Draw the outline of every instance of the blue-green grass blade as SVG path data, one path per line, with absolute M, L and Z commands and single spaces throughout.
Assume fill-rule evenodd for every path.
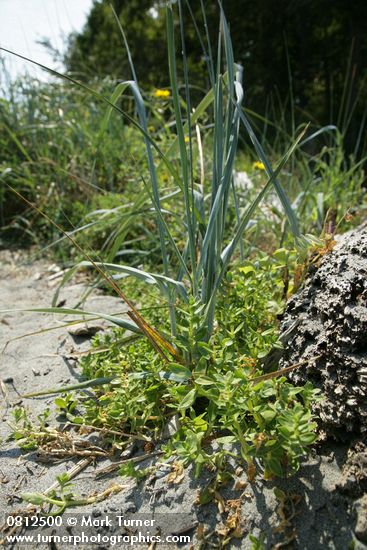
M 208 73 L 211 85 L 212 87 L 214 83 L 214 79 L 213 60 L 211 54 L 211 47 L 210 42 L 208 39 L 208 32 L 207 28 L 205 11 L 203 8 L 202 1 L 201 4 L 202 12 L 204 16 L 204 25 L 208 46 L 208 51 L 206 48 L 203 41 L 201 31 L 200 31 L 196 20 L 190 5 L 189 0 L 185 0 L 186 5 L 190 14 L 195 29 L 196 35 L 198 39 L 201 46 L 204 58 L 208 68 Z
M 191 268 L 193 275 L 193 281 L 195 286 L 196 276 L 196 264 L 195 241 L 195 236 L 192 221 L 192 212 L 191 197 L 189 179 L 189 171 L 187 153 L 183 123 L 180 104 L 180 99 L 177 82 L 177 75 L 175 51 L 174 25 L 173 16 L 173 12 L 171 4 L 167 4 L 166 16 L 167 28 L 167 38 L 168 56 L 170 80 L 172 91 L 172 95 L 175 117 L 182 175 L 182 184 L 184 199 L 185 214 L 188 234 Z
M 214 100 L 214 88 L 211 88 L 193 111 L 191 114 L 191 125 L 192 127 L 198 123 L 200 119 L 211 105 Z M 168 159 L 177 153 L 179 140 L 177 135 L 169 147 L 165 152 L 166 159 Z M 187 121 L 184 125 L 184 134 L 187 135 L 188 131 L 188 125 Z M 226 72 L 222 77 L 224 82 L 226 83 L 228 78 L 228 73 Z M 160 163 L 157 167 L 157 172 L 162 168 L 164 164 L 162 159 Z
M 141 178 L 156 210 L 157 214 L 160 218 L 161 223 L 165 226 L 166 231 L 166 235 L 172 246 L 174 250 L 181 267 L 188 277 L 191 284 L 191 275 L 187 263 L 184 259 L 177 246 L 172 236 L 168 226 L 162 215 L 162 211 L 156 202 L 154 197 L 149 189 L 147 184 L 141 175 Z
M 148 164 L 153 194 L 157 208 L 155 210 L 161 210 L 158 181 L 151 146 L 150 140 L 144 137 L 148 160 Z M 136 82 L 130 81 L 129 84 L 134 96 L 140 122 L 141 125 L 145 132 L 148 133 L 147 124 L 147 119 L 144 102 L 138 86 Z M 161 218 L 157 215 L 157 222 L 159 234 L 161 253 L 165 275 L 168 275 L 169 271 L 169 263 L 165 240 L 165 226 L 161 223 Z
M 188 183 L 190 183 L 191 205 L 190 204 L 191 214 L 191 222 L 192 232 L 195 238 L 196 224 L 196 219 L 194 209 L 194 195 L 193 150 L 192 134 L 191 111 L 191 102 L 189 82 L 189 75 L 186 50 L 184 27 L 184 19 L 182 11 L 182 5 L 181 0 L 178 0 L 179 17 L 180 25 L 180 33 L 182 56 L 182 61 L 184 78 L 184 82 L 186 106 L 185 106 L 188 129 L 188 135 L 189 143 L 188 147 L 189 151 L 188 168 Z
M 138 81 L 133 61 L 128 43 L 127 39 L 120 20 L 112 4 L 113 3 L 109 3 L 118 26 L 123 39 L 127 54 L 130 68 L 132 75 L 133 78 L 135 82 L 139 82 Z
M 41 391 L 33 392 L 21 395 L 22 398 L 31 398 L 35 397 L 44 396 L 72 391 L 85 389 L 110 384 L 111 382 L 119 380 L 119 376 L 111 376 L 109 377 L 102 377 L 94 379 L 84 381 L 76 384 L 43 390 Z
M 217 190 L 216 196 L 213 204 L 211 208 L 208 223 L 203 241 L 201 248 L 200 258 L 198 265 L 198 274 L 200 274 L 205 264 L 206 264 L 209 245 L 213 242 L 214 234 L 216 227 L 217 220 L 218 214 L 221 210 L 224 190 L 224 186 L 220 184 Z
M 173 286 L 186 300 L 187 298 L 187 291 L 182 283 L 164 275 L 149 273 L 140 269 L 129 266 L 119 264 L 96 262 L 94 264 L 107 270 L 132 276 L 148 284 L 159 284 L 161 283 Z M 87 261 L 81 261 L 78 265 L 82 267 L 84 266 L 93 267 L 92 263 Z
M 296 238 L 300 236 L 300 233 L 297 218 L 291 206 L 291 204 L 286 194 L 278 180 L 273 175 L 274 173 L 270 163 L 250 124 L 247 117 L 241 109 L 239 112 L 240 118 L 246 129 L 253 144 L 260 159 L 264 165 L 267 173 L 274 186 L 282 205 L 290 225 L 293 234 Z M 298 146 L 298 139 L 296 143 Z M 303 131 L 302 135 L 304 135 Z
M 23 308 L 0 310 L 0 313 L 27 312 L 46 313 L 50 313 L 62 315 L 90 316 L 97 317 L 108 321 L 120 327 L 131 331 L 135 333 L 140 334 L 141 332 L 140 328 L 134 323 L 126 319 L 121 318 L 99 312 L 92 312 L 78 309 L 70 308 L 46 307 L 42 308 Z
M 278 175 L 293 153 L 298 146 L 307 129 L 307 128 L 303 130 L 283 157 L 276 168 L 272 173 L 268 181 L 249 207 L 248 208 L 237 229 L 234 237 L 228 246 L 223 251 L 221 256 L 222 266 L 220 271 L 216 278 L 210 299 L 207 303 L 207 316 L 211 316 L 213 313 L 216 296 L 217 291 L 221 283 L 230 261 L 237 246 L 254 212 L 266 194 L 270 189 Z
M 337 132 L 338 128 L 334 125 L 328 125 L 321 128 L 314 132 L 309 136 L 299 143 L 299 147 L 301 147 L 305 144 L 311 141 L 320 135 L 327 132 Z
M 278 175 L 298 146 L 307 129 L 306 127 L 299 135 L 283 157 L 276 168 L 272 173 L 266 184 L 254 200 L 247 210 L 246 213 L 242 219 L 235 236 L 231 242 L 222 254 L 222 259 L 223 263 L 222 272 L 226 269 L 234 251 L 245 229 L 255 210 L 276 179 Z

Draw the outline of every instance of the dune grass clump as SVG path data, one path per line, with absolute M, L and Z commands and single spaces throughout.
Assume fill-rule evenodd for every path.
M 134 334 L 133 341 L 126 335 L 125 346 L 108 339 L 108 355 L 93 356 L 82 363 L 87 380 L 70 388 L 53 389 L 42 394 L 97 387 L 93 402 L 83 399 L 88 424 L 148 435 L 153 443 L 159 441 L 162 431 L 172 418 L 178 418 L 177 429 L 166 447 L 166 454 L 176 454 L 184 463 L 195 460 L 197 473 L 204 464 L 215 466 L 228 451 L 208 451 L 207 444 L 215 440 L 219 446 L 239 444 L 241 460 L 248 462 L 249 477 L 253 478 L 255 460 L 260 460 L 265 478 L 297 470 L 302 455 L 316 437 L 309 406 L 315 395 L 310 385 L 295 389 L 279 372 L 264 375 L 258 361 L 277 341 L 268 319 L 275 323 L 275 316 L 269 316 L 271 287 L 265 280 L 278 282 L 282 267 L 268 259 L 269 267 L 264 274 L 256 264 L 252 265 L 251 246 L 244 246 L 244 236 L 251 241 L 251 232 L 256 223 L 255 213 L 268 193 L 273 190 L 285 215 L 284 224 L 299 247 L 308 242 L 301 234 L 297 217 L 279 178 L 284 167 L 304 136 L 306 128 L 302 129 L 274 169 L 256 136 L 244 110 L 243 69 L 235 63 L 228 24 L 221 8 L 216 58 L 208 34 L 202 42 L 204 56 L 207 61 L 210 89 L 196 107 L 192 106 L 190 77 L 185 54 L 185 36 L 181 1 L 176 4 L 167 1 L 166 13 L 169 83 L 162 99 L 171 101 L 174 118 L 166 148 L 162 148 L 156 129 L 151 127 L 149 106 L 140 87 L 123 29 L 121 35 L 129 56 L 132 79 L 118 84 L 110 99 L 67 75 L 68 80 L 108 106 L 98 135 L 103 138 L 113 114 L 118 114 L 141 135 L 145 150 L 145 167 L 136 173 L 136 200 L 149 216 L 147 222 L 155 233 L 161 259 L 157 270 L 99 260 L 94 253 L 80 246 L 71 234 L 65 234 L 84 258 L 65 278 L 65 283 L 77 268 L 95 269 L 100 278 L 109 284 L 126 305 L 128 318 L 70 308 L 39 308 L 38 311 L 86 317 L 97 315 Z M 251 141 L 266 178 L 247 201 L 240 201 L 233 178 L 238 143 L 242 130 Z M 155 288 L 168 314 L 156 324 L 143 315 L 124 290 L 124 279 L 128 275 L 146 286 L 138 300 L 144 308 L 149 300 L 149 288 Z M 211 152 L 203 154 L 200 123 L 203 116 L 211 132 Z M 242 262 L 242 274 L 235 277 L 236 294 L 225 291 L 232 284 L 229 270 L 236 258 Z M 126 112 L 121 105 L 127 93 L 134 99 L 135 112 Z M 181 63 L 184 85 L 179 87 L 177 48 L 183 52 Z M 76 425 L 84 420 L 73 413 Z M 35 207 L 36 212 L 49 219 L 39 208 Z M 174 218 L 176 223 L 173 231 L 170 221 Z M 162 172 L 166 180 L 163 189 Z

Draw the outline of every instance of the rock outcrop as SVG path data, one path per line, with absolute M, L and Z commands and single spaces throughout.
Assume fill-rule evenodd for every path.
M 367 227 L 361 227 L 342 236 L 333 250 L 323 258 L 319 267 L 311 270 L 301 290 L 290 299 L 287 305 L 281 328 L 283 332 L 298 320 L 298 324 L 288 340 L 280 367 L 286 367 L 303 360 L 310 360 L 309 364 L 293 371 L 289 376 L 295 384 L 301 384 L 309 380 L 323 392 L 323 399 L 315 405 L 315 411 L 319 416 L 322 428 L 329 434 L 345 439 L 358 435 L 367 435 Z

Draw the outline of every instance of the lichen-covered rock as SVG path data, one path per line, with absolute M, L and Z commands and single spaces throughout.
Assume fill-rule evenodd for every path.
M 345 439 L 352 434 L 367 434 L 367 231 L 366 227 L 362 227 L 343 236 L 332 251 L 324 257 L 319 268 L 310 273 L 302 289 L 289 300 L 280 330 L 285 331 L 298 319 L 298 324 L 289 337 L 280 366 L 286 367 L 303 360 L 311 360 L 308 365 L 302 366 L 291 373 L 290 377 L 294 383 L 301 384 L 309 380 L 324 393 L 324 399 L 315 405 L 315 409 L 326 432 Z

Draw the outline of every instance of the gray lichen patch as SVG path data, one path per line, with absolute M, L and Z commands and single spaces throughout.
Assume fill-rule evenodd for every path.
M 315 411 L 319 416 L 322 426 L 326 433 L 346 438 L 353 434 L 366 434 L 367 430 L 367 229 L 364 227 L 348 233 L 341 238 L 332 252 L 324 257 L 319 268 L 310 273 L 303 286 L 288 302 L 281 328 L 283 332 L 296 320 L 300 321 L 289 339 L 280 366 L 286 367 L 303 360 L 311 360 L 307 367 L 303 366 L 293 372 L 290 377 L 294 383 L 301 384 L 309 380 L 323 392 L 324 398 L 315 405 Z

